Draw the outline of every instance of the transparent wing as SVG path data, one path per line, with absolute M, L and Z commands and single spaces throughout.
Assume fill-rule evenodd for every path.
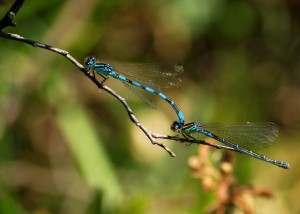
M 278 135 L 278 127 L 276 124 L 269 122 L 257 122 L 259 123 L 245 122 L 247 123 L 235 124 L 220 124 L 216 123 L 206 124 L 201 124 L 201 128 L 214 134 L 230 142 L 241 146 L 247 148 L 259 148 L 266 147 L 272 145 L 275 140 L 277 139 Z
M 134 81 L 144 86 L 149 87 L 153 89 L 157 92 L 161 92 L 163 88 L 172 88 L 177 87 L 181 84 L 181 80 L 179 76 L 183 71 L 183 66 L 180 64 L 156 63 L 157 64 L 152 63 L 136 64 L 123 64 L 113 63 L 112 66 L 115 72 L 125 77 L 130 80 Z M 131 91 L 147 103 L 153 107 L 156 108 L 155 102 L 154 101 L 157 96 L 145 90 L 127 83 L 124 83 Z
M 129 79 L 137 82 L 143 85 L 154 89 L 160 92 L 162 88 L 172 88 L 180 86 L 181 82 L 179 76 L 183 71 L 183 66 L 180 64 L 175 64 L 160 63 L 156 64 L 148 63 L 142 64 L 131 64 L 121 65 L 119 64 L 114 67 L 116 73 L 118 73 Z

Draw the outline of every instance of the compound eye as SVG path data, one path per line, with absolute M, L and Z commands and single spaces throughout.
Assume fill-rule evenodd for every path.
M 87 68 L 89 68 L 94 65 L 96 61 L 95 57 L 91 56 L 87 57 L 86 57 L 84 61 L 84 66 Z
M 171 126 L 171 130 L 176 131 L 178 131 L 180 128 L 180 124 L 176 121 L 175 120 Z

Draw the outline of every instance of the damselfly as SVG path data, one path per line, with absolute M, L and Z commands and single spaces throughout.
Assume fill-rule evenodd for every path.
M 161 88 L 168 88 L 176 86 L 181 82 L 178 76 L 183 70 L 182 65 L 178 64 L 177 65 L 163 64 L 133 64 L 118 68 L 118 69 L 113 67 L 109 64 L 105 63 L 96 62 L 96 57 L 90 56 L 85 59 L 84 63 L 85 69 L 95 71 L 104 78 L 104 82 L 108 77 L 112 77 L 122 81 L 134 93 L 143 99 L 150 104 L 153 104 L 147 97 L 144 92 L 147 92 L 158 96 L 170 104 L 174 110 L 178 117 L 178 121 L 175 121 L 174 124 L 177 124 L 177 129 L 181 128 L 184 123 L 184 115 L 179 109 L 174 102 L 161 92 Z
M 283 168 L 288 169 L 289 167 L 289 163 L 272 159 L 249 150 L 251 148 L 257 148 L 269 146 L 273 143 L 278 136 L 278 128 L 276 124 L 268 122 L 254 123 L 247 122 L 240 124 L 220 124 L 216 123 L 208 124 L 201 124 L 194 122 L 186 124 L 180 129 L 176 128 L 178 127 L 175 121 L 171 128 L 172 130 L 176 131 L 181 132 L 183 136 L 190 139 L 194 139 L 200 134 L 207 136 L 216 140 L 224 144 L 225 145 L 235 149 L 240 152 L 249 155 L 253 157 L 270 163 Z

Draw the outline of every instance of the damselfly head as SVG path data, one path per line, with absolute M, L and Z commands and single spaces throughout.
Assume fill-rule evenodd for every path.
M 90 69 L 96 62 L 96 58 L 92 56 L 88 56 L 90 57 L 86 57 L 84 61 L 84 66 L 86 69 Z
M 172 125 L 171 126 L 171 130 L 174 131 L 175 131 L 179 132 L 183 126 L 183 124 L 177 121 L 174 121 Z

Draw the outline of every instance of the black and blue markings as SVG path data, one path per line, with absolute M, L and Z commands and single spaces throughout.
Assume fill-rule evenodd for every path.
M 188 123 L 183 126 L 180 131 L 186 138 L 190 138 L 194 139 L 193 134 L 201 134 L 207 136 L 220 142 L 227 146 L 235 149 L 240 152 L 261 160 L 275 165 L 287 169 L 291 167 L 288 162 L 278 161 L 256 153 L 250 150 L 244 148 L 236 144 L 230 142 L 216 135 L 211 132 L 206 130 L 206 128 L 214 130 L 220 134 L 227 137 L 227 138 L 242 142 L 249 147 L 261 147 L 271 145 L 277 137 L 278 128 L 275 124 L 267 122 L 261 123 L 248 123 L 232 125 L 212 124 L 201 124 L 194 122 Z M 260 145 L 264 143 L 266 145 Z
M 89 70 L 92 69 L 92 70 L 97 72 L 99 75 L 103 76 L 109 76 L 115 78 L 124 82 L 125 83 L 135 86 L 144 90 L 150 93 L 155 94 L 170 104 L 174 110 L 178 117 L 178 121 L 173 122 L 176 123 L 178 128 L 180 128 L 184 125 L 184 121 L 185 122 L 183 113 L 181 112 L 174 102 L 161 92 L 156 90 L 151 87 L 144 85 L 141 84 L 117 73 L 117 72 L 113 67 L 108 64 L 104 63 L 100 63 L 96 62 L 96 58 L 92 56 L 85 58 L 84 64 L 85 68 Z M 151 83 L 152 85 L 156 83 Z

